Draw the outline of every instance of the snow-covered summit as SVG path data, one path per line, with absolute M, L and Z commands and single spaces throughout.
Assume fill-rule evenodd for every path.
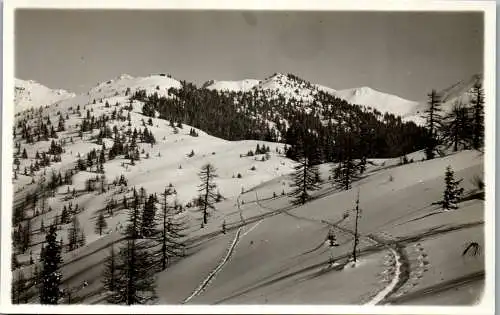
M 70 98 L 75 96 L 75 94 L 61 89 L 51 89 L 33 80 L 24 80 L 15 78 L 14 97 L 15 111 L 18 112 L 35 107 L 50 105 L 64 99 Z
M 211 90 L 225 91 L 238 92 L 245 92 L 249 91 L 261 82 L 255 79 L 243 79 L 245 80 L 233 81 L 223 81 L 211 80 L 205 83 L 204 87 Z
M 206 82 L 204 86 L 209 89 L 224 91 L 244 92 L 253 91 L 265 95 L 270 98 L 275 98 L 279 96 L 289 99 L 294 99 L 300 102 L 310 103 L 314 101 L 318 93 L 322 92 L 330 94 L 342 99 L 352 104 L 369 107 L 377 110 L 383 113 L 387 112 L 413 120 L 414 116 L 418 111 L 419 103 L 401 98 L 401 97 L 381 92 L 365 86 L 357 88 L 342 90 L 338 90 L 319 84 L 313 84 L 292 74 L 276 73 L 262 80 L 222 81 L 217 81 L 213 80 Z
M 88 93 L 97 97 L 108 97 L 118 95 L 123 95 L 127 93 L 133 93 L 139 90 L 145 90 L 148 95 L 157 92 L 159 96 L 167 96 L 169 88 L 180 88 L 181 84 L 178 80 L 174 79 L 170 76 L 165 74 L 156 74 L 144 77 L 134 77 L 127 74 L 123 74 L 115 78 L 107 81 L 105 81 L 100 83 L 89 91 Z
M 335 92 L 336 96 L 343 99 L 352 104 L 360 105 L 370 107 L 383 113 L 388 112 L 405 118 L 415 113 L 419 103 L 414 101 L 407 100 L 397 96 L 378 91 L 369 87 L 363 86 L 363 87 L 341 90 Z

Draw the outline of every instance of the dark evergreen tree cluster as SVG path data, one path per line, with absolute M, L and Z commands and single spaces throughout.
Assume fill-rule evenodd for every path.
M 68 239 L 67 250 L 68 252 L 77 249 L 77 248 L 85 246 L 86 239 L 84 231 L 82 227 L 81 227 L 78 219 L 77 216 L 73 216 L 72 220 L 71 221 L 71 226 L 68 230 Z
M 154 194 L 146 198 L 146 192 L 142 187 L 139 192 L 134 187 L 132 199 L 130 203 L 128 224 L 125 233 L 125 241 L 123 245 L 116 254 L 113 247 L 112 248 L 105 267 L 103 280 L 105 287 L 110 293 L 108 297 L 108 302 L 115 304 L 124 304 L 128 305 L 137 304 L 146 304 L 156 299 L 155 286 L 156 286 L 154 273 L 157 269 L 156 267 L 157 263 L 151 257 L 151 252 L 148 245 L 148 237 L 155 233 L 149 229 L 150 227 L 154 229 L 156 225 L 154 219 L 156 198 Z M 141 207 L 143 210 L 141 215 Z
M 445 115 L 441 114 L 441 96 L 434 90 L 429 94 L 428 109 L 426 112 L 426 142 L 425 151 L 427 159 L 431 159 L 435 157 L 435 153 L 438 145 L 442 144 L 453 149 L 453 151 L 472 148 L 478 150 L 484 145 L 484 93 L 481 83 L 477 81 L 471 91 L 473 96 L 469 104 L 465 104 L 460 102 L 456 102 L 450 112 Z

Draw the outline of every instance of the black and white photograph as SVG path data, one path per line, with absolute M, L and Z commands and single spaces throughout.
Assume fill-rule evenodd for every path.
M 8 1 L 4 14 L 4 67 L 2 192 L 2 309 L 54 312 L 53 304 L 66 310 L 93 312 L 114 307 L 150 306 L 154 312 L 173 306 L 191 308 L 194 312 L 207 311 L 206 305 L 242 313 L 244 306 L 274 310 L 311 312 L 304 306 L 316 306 L 322 313 L 345 312 L 401 308 L 401 314 L 419 308 L 455 314 L 486 314 L 493 311 L 494 268 L 495 2 L 451 1 L 444 3 L 407 1 L 407 7 L 382 1 L 357 6 L 340 1 L 321 6 L 300 1 L 300 6 L 233 4 L 212 1 L 192 7 L 124 1 L 76 3 L 49 1 L 38 7 L 31 1 Z

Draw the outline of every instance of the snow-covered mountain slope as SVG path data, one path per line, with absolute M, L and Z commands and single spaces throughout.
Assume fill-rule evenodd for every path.
M 451 101 L 457 100 L 465 97 L 464 101 L 468 101 L 467 96 L 470 96 L 470 92 L 476 83 L 482 83 L 483 79 L 482 74 L 476 74 L 465 80 L 462 80 L 456 83 L 451 86 L 438 92 L 441 96 L 443 103 L 448 103 Z
M 15 79 L 15 86 L 14 91 L 15 113 L 35 107 L 50 105 L 58 101 L 73 97 L 76 95 L 61 89 L 51 89 L 35 81 L 31 80 L 28 81 L 19 79 Z
M 133 93 L 138 90 L 145 90 L 148 95 L 157 92 L 159 96 L 168 96 L 168 89 L 173 88 L 180 88 L 181 84 L 179 81 L 166 75 L 161 74 L 157 74 L 144 77 L 134 77 L 127 74 L 123 74 L 111 80 L 103 82 L 92 88 L 87 94 L 96 97 L 106 97 L 127 94 L 127 89 L 129 89 L 129 93 Z
M 413 120 L 414 116 L 418 110 L 419 103 L 401 98 L 397 96 L 377 91 L 368 87 L 364 87 L 342 90 L 338 90 L 318 84 L 312 84 L 291 74 L 276 73 L 271 76 L 261 81 L 254 80 L 232 81 L 219 81 L 207 82 L 205 85 L 206 88 L 222 91 L 254 91 L 272 99 L 279 97 L 283 97 L 286 99 L 295 99 L 303 105 L 314 102 L 319 91 L 329 94 L 344 100 L 352 104 L 364 106 L 385 113 L 390 113 L 401 116 L 406 120 Z
M 442 103 L 441 108 L 444 112 L 448 112 L 452 109 L 455 104 L 459 103 L 465 105 L 469 104 L 473 99 L 473 90 L 474 86 L 478 83 L 482 83 L 484 77 L 480 74 L 476 74 L 465 80 L 462 80 L 447 88 L 438 92 L 441 96 Z
M 250 79 L 245 79 L 238 81 L 219 81 L 211 80 L 205 84 L 205 88 L 212 90 L 225 91 L 242 92 L 246 92 L 250 90 L 260 83 L 260 80 Z
M 24 174 L 23 170 L 39 162 L 36 153 L 40 154 L 49 150 L 52 139 L 29 144 L 20 138 L 19 133 L 14 141 L 22 143 L 22 148 L 26 150 L 28 159 L 20 159 L 18 178 L 13 180 L 15 193 L 15 202 L 22 201 L 27 195 L 40 189 L 40 185 L 54 172 L 63 174 L 74 166 L 79 157 L 84 157 L 92 150 L 102 148 L 95 140 L 101 129 L 83 132 L 82 137 L 78 136 L 83 117 L 90 115 L 97 117 L 112 116 L 115 111 L 122 111 L 130 116 L 130 123 L 126 120 L 110 120 L 108 127 L 112 129 L 116 126 L 117 130 L 125 134 L 127 129 L 142 129 L 146 126 L 156 139 L 156 144 L 137 143 L 141 159 L 130 166 L 129 161 L 121 155 L 104 163 L 104 175 L 108 184 L 121 175 L 125 176 L 130 187 L 144 187 L 148 193 L 161 193 L 171 182 L 176 190 L 176 201 L 180 205 L 185 205 L 198 195 L 199 178 L 198 173 L 203 165 L 210 162 L 216 167 L 218 176 L 216 182 L 222 197 L 234 199 L 241 191 L 291 172 L 295 163 L 284 156 L 283 144 L 252 140 L 238 141 L 228 141 L 209 135 L 203 131 L 185 124 L 173 126 L 167 121 L 156 118 L 151 119 L 151 124 L 144 124 L 149 118 L 142 115 L 142 102 L 138 101 L 129 102 L 129 96 L 137 90 L 145 89 L 151 94 L 158 92 L 168 96 L 168 88 L 181 86 L 178 80 L 158 75 L 136 78 L 126 75 L 122 75 L 114 79 L 99 84 L 88 92 L 61 100 L 52 106 L 44 107 L 42 113 L 22 112 L 15 119 L 19 121 L 26 119 L 29 126 L 37 124 L 36 115 L 41 115 L 56 123 L 61 115 L 65 118 L 65 130 L 58 132 L 55 141 L 64 143 L 60 161 L 34 171 L 32 176 Z M 55 210 L 38 215 L 32 210 L 27 210 L 26 217 L 32 217 L 31 224 L 38 227 L 42 221 L 46 224 L 53 221 L 67 202 L 67 191 L 75 189 L 80 195 L 71 199 L 72 203 L 84 208 L 77 216 L 86 234 L 87 245 L 97 241 L 101 238 L 94 231 L 95 218 L 98 211 L 112 198 L 117 200 L 127 194 L 127 190 L 121 192 L 119 187 L 112 188 L 106 193 L 94 193 L 85 191 L 85 184 L 88 179 L 95 177 L 98 173 L 90 169 L 83 171 L 79 171 L 72 176 L 72 183 L 58 188 L 54 197 L 47 198 L 47 206 Z M 112 232 L 125 222 L 123 215 L 118 212 L 108 219 L 108 228 L 105 233 Z M 252 156 L 245 156 L 248 152 L 255 149 L 257 144 L 269 146 L 270 150 L 267 157 L 263 154 Z M 103 143 L 109 151 L 115 141 L 110 138 L 104 138 Z M 31 248 L 33 255 L 39 255 L 40 248 L 39 243 Z M 63 226 L 61 235 L 66 243 L 66 230 L 69 226 Z M 21 263 L 30 257 L 26 255 L 17 257 Z M 43 240 L 43 234 L 34 237 L 36 243 Z M 187 215 L 197 217 L 195 210 L 189 210 Z M 191 129 L 196 131 L 197 136 L 190 135 Z M 196 219 L 190 223 L 199 228 Z M 124 109 L 131 104 L 133 110 Z
M 427 108 L 427 105 L 423 95 L 422 101 L 416 101 L 408 100 L 392 94 L 381 92 L 367 86 L 341 90 L 338 90 L 318 84 L 312 84 L 293 75 L 289 74 L 276 73 L 271 76 L 260 81 L 256 80 L 228 81 L 210 81 L 205 84 L 206 88 L 215 90 L 224 91 L 245 92 L 254 91 L 272 99 L 279 97 L 283 97 L 286 99 L 294 99 L 303 105 L 314 101 L 319 91 L 327 93 L 344 100 L 351 104 L 363 106 L 384 113 L 389 113 L 402 117 L 403 121 L 412 121 L 420 125 L 424 124 L 425 120 L 422 116 Z M 447 112 L 452 108 L 454 103 L 458 101 L 466 104 L 470 102 L 472 96 L 470 92 L 475 83 L 482 81 L 482 75 L 478 74 L 466 80 L 460 81 L 453 85 L 438 92 L 442 95 L 442 111 Z
M 375 109 L 383 113 L 387 112 L 406 118 L 416 113 L 419 103 L 414 101 L 407 100 L 397 96 L 381 92 L 368 87 L 361 87 L 357 88 L 336 91 L 334 94 L 352 104 L 361 105 Z
M 440 95 L 441 101 L 440 109 L 443 115 L 451 111 L 455 104 L 461 104 L 467 106 L 470 104 L 474 97 L 473 90 L 474 86 L 478 83 L 482 84 L 483 78 L 482 74 L 476 74 L 467 79 L 462 80 L 444 89 L 436 91 Z M 428 108 L 427 100 L 423 100 L 414 105 L 410 111 L 406 114 L 405 119 L 413 121 L 421 125 L 425 123 L 425 120 L 422 116 Z

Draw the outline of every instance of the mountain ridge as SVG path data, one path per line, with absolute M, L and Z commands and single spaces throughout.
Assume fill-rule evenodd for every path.
M 254 92 L 268 94 L 273 90 L 287 99 L 291 98 L 307 102 L 313 102 L 319 92 L 327 93 L 346 101 L 351 104 L 365 107 L 384 113 L 388 113 L 401 116 L 404 121 L 412 121 L 420 125 L 425 122 L 421 116 L 426 109 L 426 102 L 409 100 L 397 95 L 381 91 L 368 86 L 357 87 L 339 90 L 319 84 L 315 84 L 300 78 L 292 74 L 275 73 L 263 79 L 221 80 L 208 80 L 201 87 L 223 93 L 236 92 Z M 33 80 L 15 79 L 15 95 L 16 113 L 33 107 L 53 104 L 65 99 L 85 94 L 103 97 L 108 96 L 101 93 L 110 85 L 115 86 L 112 90 L 116 95 L 133 93 L 138 90 L 146 90 L 147 95 L 157 92 L 159 96 L 169 96 L 168 89 L 173 88 L 180 88 L 182 80 L 178 80 L 169 75 L 163 74 L 153 74 L 146 76 L 134 76 L 127 74 L 121 74 L 111 79 L 100 82 L 86 92 L 78 94 L 59 89 L 51 89 Z M 469 78 L 458 82 L 446 88 L 439 91 L 443 100 L 443 110 L 448 112 L 456 101 L 467 102 L 471 99 L 469 91 L 475 83 L 482 80 L 482 74 L 476 74 Z

